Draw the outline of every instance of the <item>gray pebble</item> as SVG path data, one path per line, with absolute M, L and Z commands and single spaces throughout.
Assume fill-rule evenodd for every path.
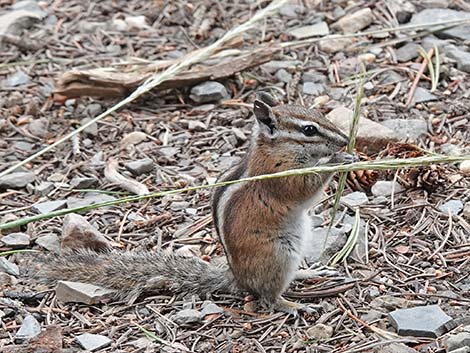
M 39 322 L 35 319 L 33 315 L 27 315 L 24 319 L 20 328 L 16 334 L 15 339 L 19 340 L 23 340 L 30 339 L 36 336 L 41 332 L 41 328 Z
M 450 210 L 452 215 L 456 215 L 462 210 L 464 206 L 462 201 L 458 200 L 450 200 L 445 203 L 439 206 L 438 209 L 443 212 L 443 213 L 448 214 Z
M 0 241 L 7 246 L 15 249 L 19 248 L 23 248 L 29 245 L 30 243 L 30 237 L 28 234 L 17 232 L 19 233 L 11 233 L 0 238 Z
M 225 99 L 229 97 L 229 95 L 224 85 L 218 82 L 214 81 L 208 81 L 195 86 L 191 89 L 190 98 L 194 101 L 198 103 L 205 103 L 209 102 L 218 101 L 222 99 Z
M 82 348 L 89 351 L 94 351 L 108 346 L 111 344 L 112 340 L 105 336 L 96 334 L 84 333 L 84 334 L 77 336 L 76 335 L 76 339 Z

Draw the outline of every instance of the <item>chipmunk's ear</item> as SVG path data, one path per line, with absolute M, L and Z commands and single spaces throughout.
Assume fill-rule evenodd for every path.
M 259 124 L 260 129 L 260 133 L 267 135 L 272 137 L 277 129 L 277 120 L 275 117 L 270 105 L 258 99 L 254 103 L 254 113 L 257 120 Z
M 272 96 L 266 92 L 262 91 L 260 91 L 256 93 L 257 97 L 257 99 L 265 103 L 271 107 L 277 106 L 278 104 L 278 103 L 273 96 Z

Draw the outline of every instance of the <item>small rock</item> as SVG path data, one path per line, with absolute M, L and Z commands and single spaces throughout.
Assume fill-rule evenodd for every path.
M 6 81 L 5 82 L 5 87 L 9 88 L 19 86 L 30 83 L 30 77 L 22 71 L 17 71 L 17 72 L 7 77 Z
M 223 313 L 224 311 L 224 309 L 217 305 L 211 302 L 210 302 L 203 304 L 203 306 L 201 312 L 202 316 L 204 317 L 207 315 Z
M 34 12 L 21 9 L 19 10 L 10 11 L 0 16 L 0 35 L 7 34 L 19 35 L 22 29 L 30 27 L 32 25 L 43 17 Z
M 306 82 L 321 83 L 326 84 L 328 79 L 327 78 L 326 76 L 320 73 L 316 72 L 304 72 L 302 75 L 302 82 Z
M 3 224 L 13 222 L 19 219 L 19 217 L 13 214 L 9 213 L 8 213 L 3 216 L 2 216 L 0 220 L 0 224 Z M 2 230 L 1 233 L 4 235 L 17 232 L 20 232 L 21 228 L 20 226 L 15 226 L 17 227 L 14 227 Z
M 38 237 L 35 241 L 36 244 L 46 249 L 51 252 L 59 252 L 60 250 L 60 241 L 58 236 L 54 234 L 49 234 L 42 236 Z
M 136 145 L 148 139 L 148 135 L 146 133 L 139 131 L 136 131 L 129 133 L 124 136 L 120 143 L 123 148 L 127 147 L 131 145 Z
M 1 291 L 6 288 L 16 284 L 18 282 L 16 278 L 4 272 L 0 272 L 0 291 Z M 1 319 L 1 314 L 0 317 Z
M 419 103 L 437 100 L 438 98 L 429 92 L 428 90 L 421 87 L 417 87 L 411 103 L 413 105 Z
M 192 258 L 196 256 L 197 257 L 201 256 L 201 253 L 200 246 L 196 245 L 185 245 L 175 250 L 175 254 L 179 256 Z
M 397 331 L 399 335 L 405 336 L 424 337 L 437 338 L 453 327 L 453 319 L 444 312 L 442 310 L 438 305 L 429 305 L 427 306 L 422 306 L 406 309 L 399 309 L 389 313 L 389 319 L 392 325 Z
M 86 127 L 83 131 L 87 134 L 94 137 L 98 136 L 98 124 L 96 123 L 92 123 L 92 124 Z M 84 118 L 83 120 L 82 118 L 81 125 L 83 126 L 87 124 L 88 122 L 92 120 L 92 118 Z
M 373 309 L 369 309 L 365 314 L 361 315 L 361 319 L 369 323 L 381 319 L 384 314 L 380 311 Z
M 398 139 L 394 131 L 386 127 L 367 118 L 361 117 L 359 120 L 357 138 L 357 143 L 356 145 L 359 150 L 366 150 L 372 153 L 380 151 L 390 143 L 398 141 Z M 348 135 L 353 115 L 353 111 L 341 106 L 331 111 L 326 117 L 346 134 Z
M 278 80 L 283 82 L 285 83 L 289 83 L 292 79 L 292 75 L 289 73 L 284 69 L 281 69 L 277 71 L 275 76 Z
M 56 200 L 52 201 L 49 201 L 33 205 L 32 210 L 40 214 L 46 214 L 63 208 L 67 205 L 67 201 L 65 200 Z
M 65 216 L 62 229 L 62 242 L 61 244 L 62 248 L 66 248 L 75 250 L 80 249 L 91 249 L 97 251 L 101 251 L 112 248 L 109 241 L 95 228 L 83 217 L 77 214 L 72 213 Z
M 376 353 L 419 353 L 419 352 L 412 348 L 405 345 L 406 344 L 398 343 L 389 343 L 374 350 L 373 352 Z
M 121 19 L 116 18 L 112 20 L 112 22 L 111 27 L 115 30 L 121 32 L 125 32 L 129 30 L 128 25 L 125 21 Z
M 204 103 L 216 101 L 223 99 L 229 98 L 229 95 L 224 85 L 218 82 L 214 81 L 208 81 L 203 83 L 202 83 L 195 86 L 191 89 L 190 98 L 194 101 L 198 103 Z
M 304 10 L 302 6 L 294 4 L 289 4 L 289 3 L 280 7 L 279 11 L 280 15 L 285 17 L 296 18 L 301 14 L 305 11 Z
M 371 190 L 372 194 L 376 197 L 381 196 L 387 196 L 392 195 L 392 191 L 393 192 L 395 193 L 403 191 L 404 189 L 399 183 L 392 181 L 378 181 L 372 186 Z
M 188 130 L 193 131 L 203 131 L 207 129 L 207 127 L 203 122 L 195 120 L 192 120 L 188 122 Z
M 333 334 L 333 327 L 323 324 L 320 323 L 313 326 L 306 330 L 306 334 L 310 339 L 314 339 L 319 341 L 323 341 L 327 340 L 331 338 Z
M 371 8 L 365 8 L 352 13 L 345 16 L 333 24 L 332 28 L 336 30 L 342 31 L 344 33 L 355 33 L 368 26 L 372 23 L 374 18 L 372 12 Z
M 324 51 L 326 53 L 331 54 L 345 50 L 348 46 L 352 44 L 352 40 L 349 38 L 336 38 L 338 39 L 330 40 L 323 40 L 318 43 L 320 50 Z
M 133 28 L 140 29 L 145 29 L 149 27 L 149 25 L 147 23 L 146 17 L 142 15 L 138 16 L 126 16 L 124 20 L 131 29 Z
M 7 246 L 15 249 L 22 248 L 29 246 L 30 242 L 30 237 L 28 234 L 22 233 L 11 233 L 7 235 L 6 235 L 1 238 L 0 239 L 1 242 Z
M 296 66 L 301 64 L 301 62 L 297 60 L 285 61 L 272 60 L 268 62 L 262 65 L 261 64 L 261 68 L 268 72 L 273 74 L 276 72 L 281 69 L 289 69 L 293 70 L 297 67 Z
M 322 21 L 313 25 L 305 26 L 299 28 L 291 29 L 287 32 L 290 35 L 297 39 L 302 39 L 317 36 L 324 36 L 329 34 L 329 29 L 327 23 Z
M 30 172 L 16 172 L 14 173 L 8 174 L 0 178 L 0 189 L 6 189 L 10 188 L 12 189 L 16 189 L 24 187 L 28 184 L 34 182 L 36 177 L 35 177 L 34 173 Z
M 430 9 L 424 9 L 418 13 L 414 14 L 410 22 L 411 25 L 415 25 L 429 23 L 430 19 L 434 22 L 438 22 L 470 19 L 470 13 L 468 12 L 453 10 L 449 9 L 435 8 Z M 447 38 L 453 38 L 463 40 L 470 40 L 470 25 L 461 25 L 442 31 L 437 35 Z
M 37 1 L 31 0 L 22 0 L 24 1 L 19 1 L 14 3 L 11 7 L 12 10 L 24 10 L 36 13 L 38 15 L 42 18 L 46 17 L 47 13 L 39 6 Z
M 1 256 L 0 257 L 0 271 L 2 271 L 8 274 L 18 277 L 20 273 L 17 265 L 7 260 L 5 257 Z
M 67 199 L 67 208 L 70 209 L 80 207 L 82 207 L 104 202 L 111 201 L 115 200 L 116 198 L 110 195 L 90 192 L 91 193 L 87 193 L 85 197 L 81 198 L 71 197 Z
M 356 191 L 344 196 L 343 195 L 340 199 L 341 202 L 349 206 L 350 207 L 355 207 L 363 205 L 368 203 L 368 198 L 366 194 L 362 192 Z
M 308 238 L 308 243 L 305 248 L 305 256 L 309 262 L 316 262 L 327 263 L 332 255 L 333 255 L 342 248 L 346 241 L 345 230 L 333 227 L 330 231 L 327 227 L 319 227 L 312 230 L 314 236 Z
M 96 178 L 92 177 L 80 177 L 76 176 L 70 181 L 70 185 L 74 188 L 79 189 L 86 189 L 94 186 L 98 184 L 98 180 Z
M 30 339 L 36 336 L 41 332 L 41 328 L 39 322 L 35 319 L 33 315 L 27 315 L 24 319 L 20 328 L 16 334 L 15 339 L 19 340 L 23 340 Z
M 428 128 L 426 121 L 419 119 L 392 119 L 381 122 L 381 124 L 394 131 L 396 136 L 400 140 L 405 140 L 409 139 L 413 141 L 417 140 L 421 137 L 427 134 Z
M 419 56 L 419 50 L 420 46 L 418 44 L 414 43 L 407 43 L 407 44 L 403 46 L 396 51 L 396 57 L 398 62 L 406 62 L 410 61 L 415 58 Z
M 442 153 L 449 156 L 459 156 L 463 154 L 463 153 L 462 149 L 458 146 L 450 143 L 445 143 L 440 146 L 441 152 Z
M 469 348 L 470 346 L 470 332 L 462 332 L 457 334 L 449 336 L 446 342 L 446 344 L 448 352 L 453 352 L 458 349 L 465 347 Z
M 101 22 L 92 21 L 88 21 L 82 20 L 84 21 L 80 21 L 80 31 L 84 33 L 90 34 L 95 33 L 100 30 L 105 30 L 106 24 L 107 23 Z
M 56 288 L 56 295 L 57 299 L 65 303 L 72 302 L 88 304 L 96 304 L 102 302 L 111 297 L 114 293 L 114 291 L 106 288 L 101 287 L 86 283 L 63 281 L 58 281 Z
M 54 188 L 54 184 L 46 181 L 47 182 L 42 182 L 34 188 L 35 192 L 42 196 L 44 196 L 51 192 Z
M 108 346 L 111 344 L 112 340 L 105 336 L 96 334 L 94 334 L 86 333 L 75 337 L 77 338 L 76 339 L 82 348 L 83 348 L 88 351 L 94 351 Z
M 454 46 L 450 45 L 445 48 L 445 53 L 447 57 L 456 61 L 457 65 L 457 69 L 458 69 L 465 72 L 470 73 L 470 52 L 466 51 Z
M 34 144 L 24 141 L 18 141 L 13 144 L 13 148 L 14 150 L 18 150 L 24 152 L 30 152 L 33 150 L 34 146 Z
M 388 71 L 382 75 L 380 75 L 380 83 L 384 85 L 388 85 L 395 84 L 404 80 L 406 79 L 403 76 L 398 73 L 394 71 Z
M 85 108 L 85 112 L 90 118 L 94 118 L 101 113 L 103 109 L 101 105 L 97 103 L 94 103 L 90 104 Z
M 304 94 L 311 95 L 319 96 L 320 95 L 325 91 L 325 87 L 321 84 L 310 82 L 304 82 L 302 87 L 303 91 Z
M 443 204 L 438 207 L 439 210 L 447 215 L 449 212 L 453 215 L 457 215 L 462 210 L 464 206 L 462 201 L 458 200 L 450 200 Z
M 182 324 L 187 324 L 196 323 L 200 322 L 203 318 L 203 316 L 201 312 L 197 310 L 191 309 L 183 309 L 175 314 L 172 319 L 176 323 L 181 325 Z
M 413 303 L 409 300 L 408 300 L 401 298 L 388 295 L 384 295 L 379 297 L 375 298 L 371 301 L 370 306 L 372 308 L 379 309 L 394 310 L 398 308 L 406 308 L 412 305 Z
M 127 169 L 135 175 L 140 175 L 152 171 L 154 167 L 154 163 L 152 159 L 148 158 L 137 160 L 136 160 L 125 164 L 125 168 Z

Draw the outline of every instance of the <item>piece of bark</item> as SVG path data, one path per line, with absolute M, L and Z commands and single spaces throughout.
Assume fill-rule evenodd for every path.
M 140 70 L 128 71 L 118 71 L 113 68 L 107 68 L 87 70 L 74 70 L 64 73 L 59 80 L 55 93 L 55 99 L 62 101 L 67 99 L 85 96 L 110 98 L 115 97 L 121 97 L 128 94 L 139 86 L 146 80 L 153 75 L 157 69 L 164 69 L 177 61 L 166 61 L 157 65 L 151 65 L 152 72 L 149 71 L 149 67 Z M 163 82 L 153 89 L 161 90 L 186 87 L 209 80 L 216 80 L 228 77 L 245 70 L 262 64 L 273 59 L 276 54 L 280 52 L 280 47 L 273 45 L 269 47 L 261 47 L 239 53 L 235 56 L 224 56 L 235 51 L 231 50 L 218 53 L 218 55 L 202 64 L 194 65 L 189 69 L 178 74 L 173 78 Z M 215 59 L 219 62 L 211 65 Z
M 74 250 L 83 249 L 91 249 L 97 251 L 103 251 L 111 249 L 111 245 L 109 241 L 83 217 L 77 214 L 72 213 L 65 216 L 63 224 L 61 245 L 62 249 L 70 249 Z
M 116 184 L 123 189 L 131 192 L 138 195 L 144 195 L 149 193 L 148 188 L 143 184 L 135 180 L 126 177 L 119 173 L 117 169 L 118 167 L 118 161 L 113 158 L 110 158 L 106 166 L 104 174 L 107 180 L 111 182 Z

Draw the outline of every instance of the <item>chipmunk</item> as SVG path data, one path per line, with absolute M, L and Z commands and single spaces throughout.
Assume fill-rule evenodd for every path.
M 99 253 L 88 249 L 68 251 L 48 256 L 42 267 L 43 276 L 51 280 L 64 280 L 91 283 L 115 290 L 118 297 L 127 298 L 164 289 L 176 292 L 190 292 L 202 295 L 218 292 L 246 291 L 255 295 L 272 309 L 294 314 L 299 310 L 309 310 L 305 305 L 288 301 L 281 296 L 295 277 L 302 260 L 306 237 L 314 236 L 307 210 L 316 203 L 333 174 L 311 174 L 234 184 L 215 189 L 212 199 L 212 213 L 215 227 L 226 253 L 229 266 L 217 267 L 196 257 L 185 257 L 166 252 L 126 252 L 112 251 Z M 318 112 L 298 105 L 278 105 L 271 96 L 261 92 L 253 104 L 256 121 L 249 149 L 240 163 L 222 174 L 218 181 L 236 180 L 240 178 L 332 163 L 343 163 L 352 161 L 354 157 L 340 150 L 348 144 L 348 137 Z

